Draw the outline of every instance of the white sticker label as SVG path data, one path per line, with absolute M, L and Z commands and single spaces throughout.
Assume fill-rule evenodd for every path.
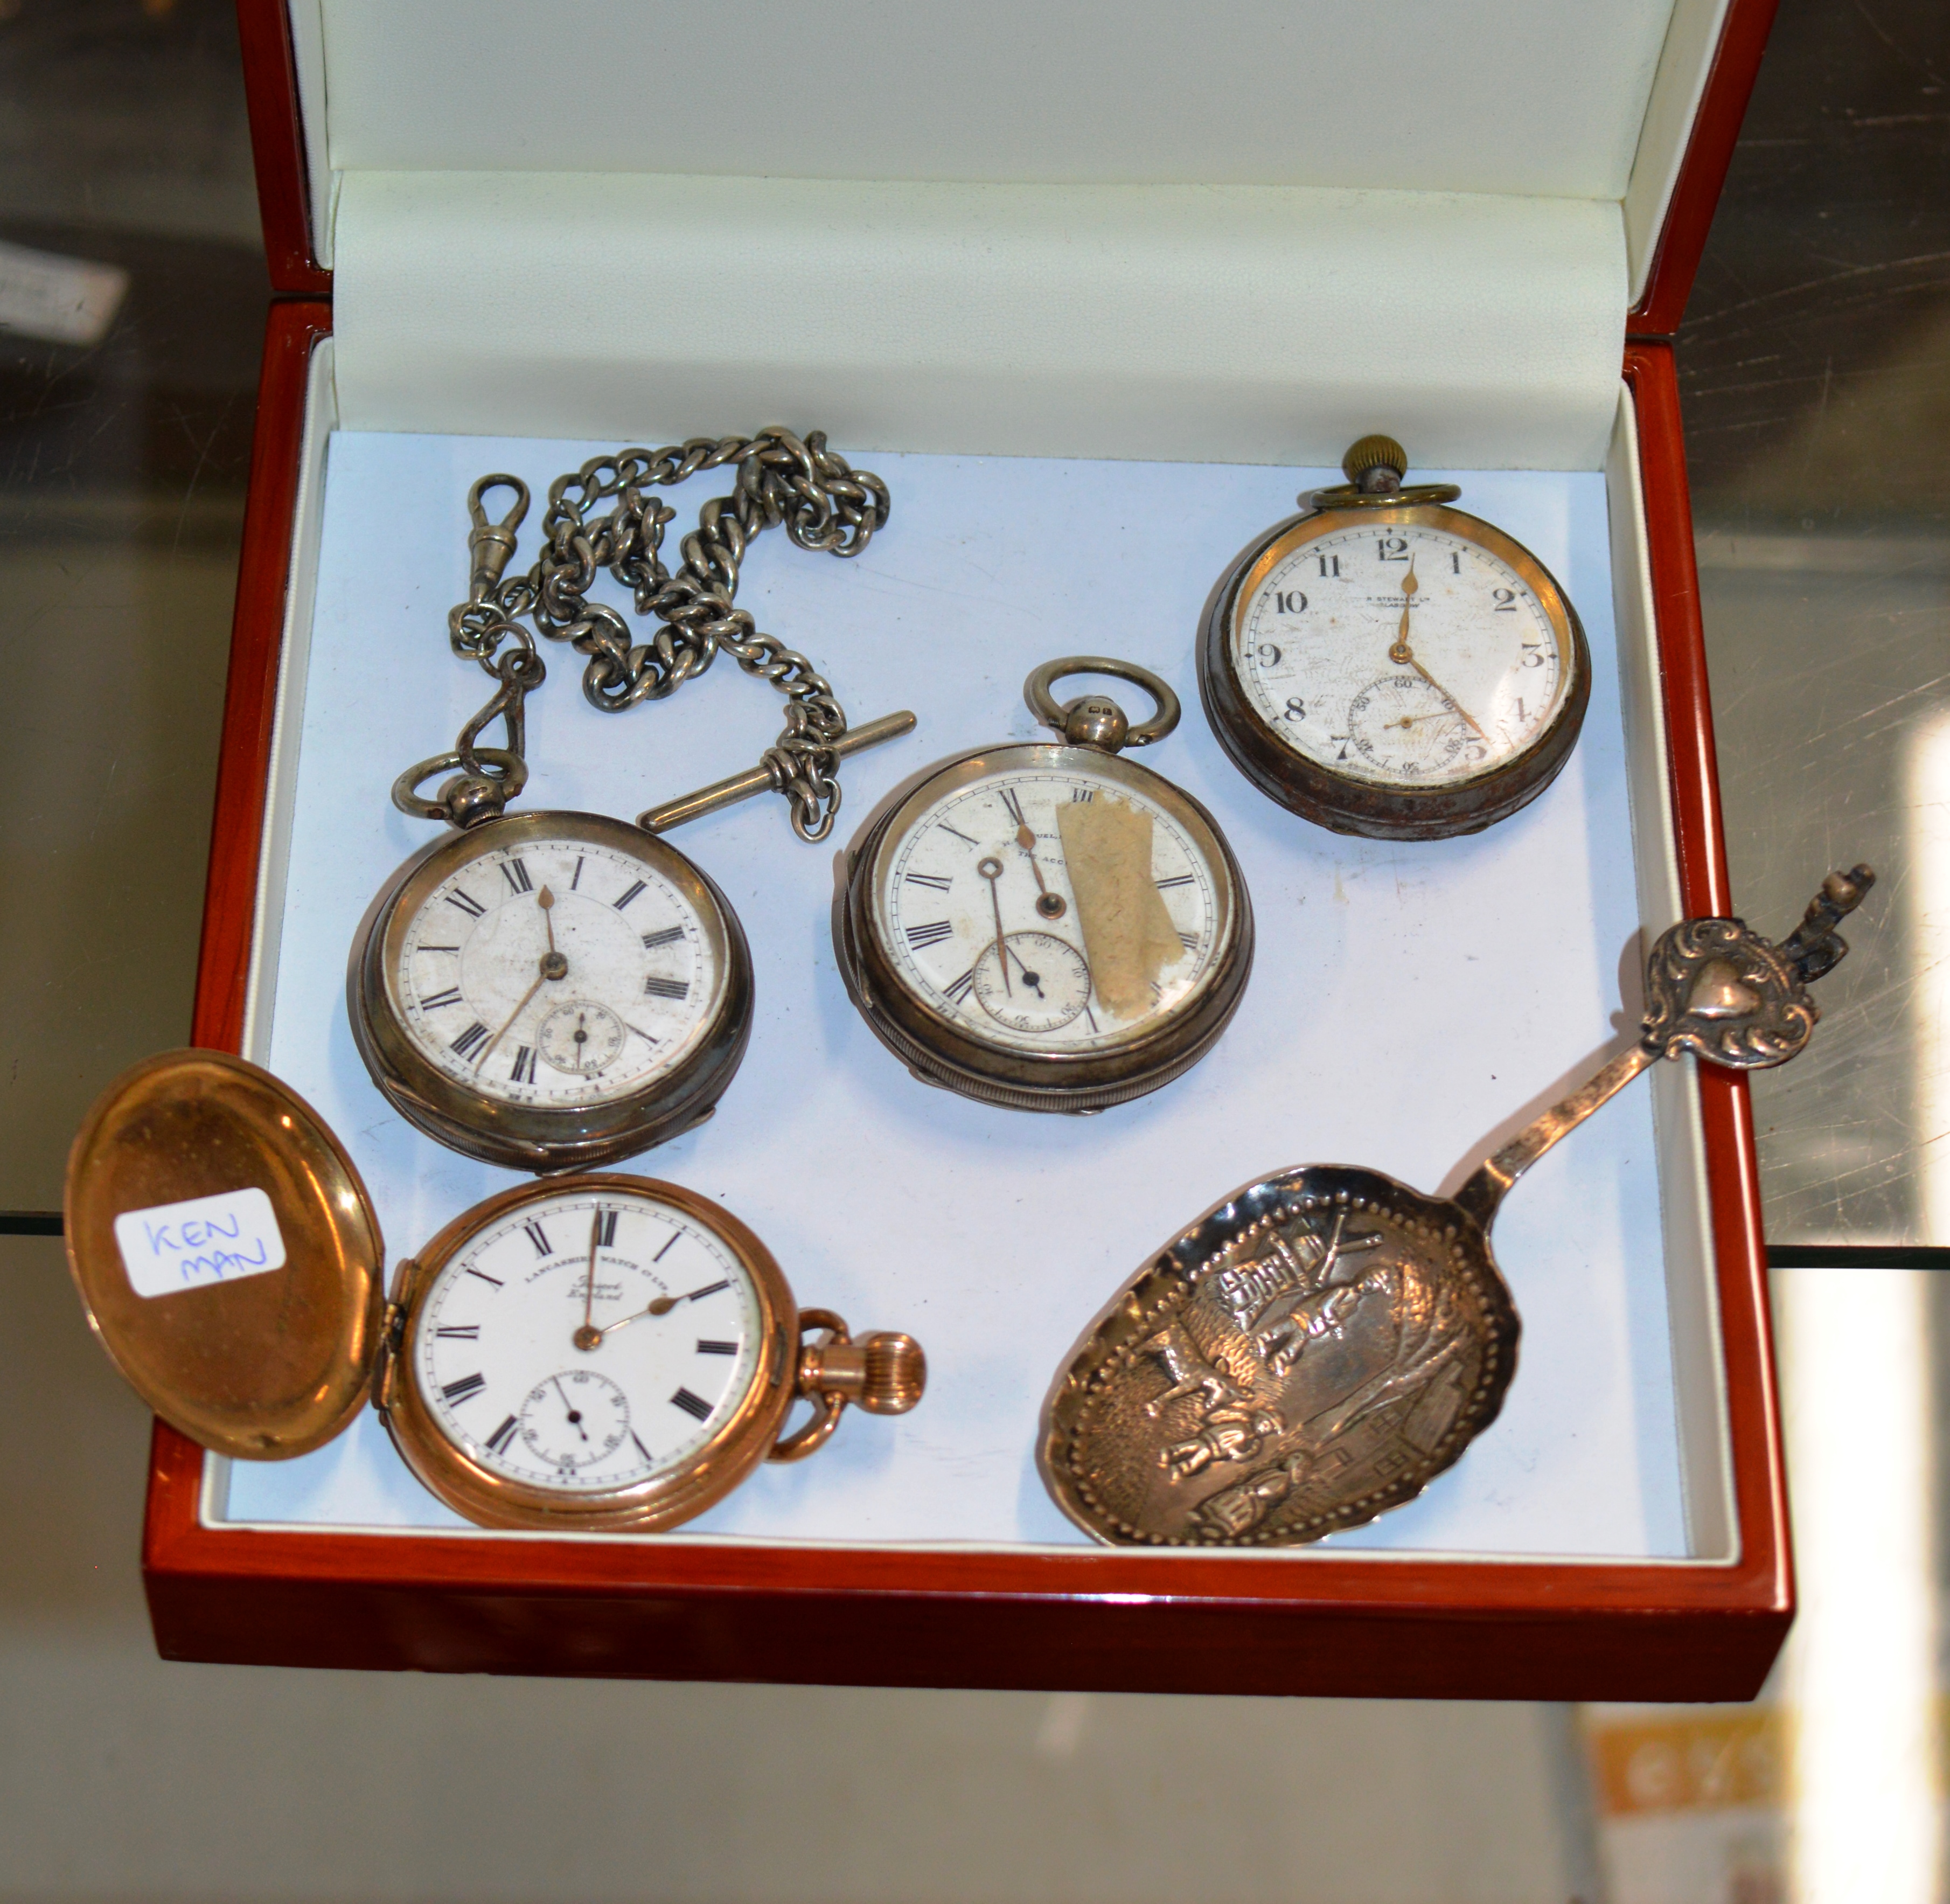
M 139 1296 L 151 1298 L 234 1281 L 282 1268 L 286 1261 L 285 1248 L 269 1198 L 261 1189 L 250 1188 L 124 1213 L 114 1220 L 117 1242 L 132 1285 Z

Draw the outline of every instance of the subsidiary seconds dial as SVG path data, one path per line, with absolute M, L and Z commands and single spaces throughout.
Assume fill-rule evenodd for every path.
M 689 897 L 674 880 L 637 855 L 584 840 L 540 837 L 469 858 L 428 893 L 407 922 L 394 978 L 403 1021 L 425 1056 L 446 1075 L 478 1092 L 513 1104 L 565 1106 L 597 1103 L 630 1092 L 679 1060 L 706 1021 L 721 978 L 709 940 Z
M 454 1148 L 502 1165 L 544 1171 L 610 1161 L 673 1136 L 706 1115 L 735 1073 L 750 1031 L 752 1001 L 749 953 L 735 916 L 715 886 L 681 853 L 641 829 L 597 815 L 540 812 L 481 822 L 409 863 L 390 882 L 353 962 L 348 1001 L 356 1041 L 375 1082 L 402 1115 Z
M 753 1276 L 724 1237 L 693 1213 L 618 1182 L 523 1202 L 483 1226 L 444 1265 L 423 1298 L 411 1366 L 422 1400 L 447 1438 L 479 1468 L 508 1481 L 554 1491 L 609 1492 L 680 1470 L 737 1412 L 756 1375 L 765 1329 Z
M 1004 766 L 951 789 L 902 830 L 882 886 L 880 937 L 917 993 L 943 1017 L 989 1042 L 1028 1051 L 1086 1051 L 1128 1041 L 1196 992 L 1216 953 L 1223 867 L 1213 865 L 1188 825 L 1079 752 L 1077 765 L 1052 770 Z M 1173 942 L 1142 985 L 1104 986 L 1093 971 L 1091 946 L 1066 858 L 1065 810 L 1101 799 L 1118 802 L 1149 821 L 1150 862 L 1139 871 L 1157 896 Z
M 1350 485 L 1318 494 L 1310 512 L 1265 532 L 1233 566 L 1207 609 L 1198 650 L 1201 691 L 1217 737 L 1246 776 L 1280 804 L 1332 829 L 1381 837 L 1433 838 L 1478 830 L 1514 813 L 1547 787 L 1575 746 L 1590 692 L 1589 650 L 1571 604 L 1537 558 L 1498 528 L 1445 503 L 1458 493 L 1452 485 L 1402 486 L 1406 457 L 1388 438 L 1357 443 L 1345 460 Z
M 896 1331 L 855 1335 L 832 1310 L 801 1307 L 765 1244 L 730 1211 L 679 1185 L 609 1173 L 553 1175 L 476 1203 L 398 1258 L 386 1292 L 389 1252 L 363 1184 L 335 1134 L 286 1085 L 239 1058 L 195 1050 L 147 1059 L 111 1086 L 79 1139 L 89 1223 L 82 1286 L 98 1332 L 145 1396 L 207 1445 L 240 1460 L 283 1459 L 310 1452 L 339 1435 L 369 1398 L 404 1463 L 440 1500 L 482 1526 L 644 1532 L 680 1525 L 722 1498 L 761 1464 L 803 1460 L 833 1436 L 847 1408 L 899 1415 L 921 1399 L 927 1372 L 920 1345 Z M 158 1290 L 168 1301 L 145 1301 L 117 1236 L 120 1216 L 157 1196 L 223 1212 L 211 1220 L 261 1263 L 265 1238 L 283 1241 L 282 1270 Z
M 1496 770 L 1532 746 L 1561 706 L 1570 671 L 1558 634 L 1536 591 L 1519 572 L 1476 541 L 1437 528 L 1379 525 L 1345 529 L 1316 538 L 1273 566 L 1244 604 L 1234 637 L 1235 665 L 1254 709 L 1296 753 L 1347 778 L 1388 786 L 1454 786 Z
M 1163 738 L 1179 718 L 1176 696 L 1150 671 L 1109 656 L 1073 656 L 1043 664 L 1025 684 L 1026 703 L 1061 742 L 1004 745 L 945 761 L 874 824 L 852 853 L 835 947 L 852 997 L 877 1035 L 922 1080 L 992 1104 L 1026 1110 L 1094 1111 L 1160 1088 L 1204 1055 L 1232 1017 L 1250 970 L 1253 936 L 1250 901 L 1238 865 L 1210 815 L 1183 790 L 1120 753 Z M 1155 712 L 1135 728 L 1109 696 L 1092 693 L 1058 705 L 1054 682 L 1081 673 L 1130 681 L 1152 696 Z

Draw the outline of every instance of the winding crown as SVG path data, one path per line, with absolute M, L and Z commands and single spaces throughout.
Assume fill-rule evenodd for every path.
M 1348 481 L 1359 488 L 1366 488 L 1363 478 L 1372 470 L 1385 469 L 1393 471 L 1398 483 L 1405 477 L 1409 465 L 1406 451 L 1393 439 L 1384 435 L 1370 435 L 1356 441 L 1345 453 L 1341 466 Z
M 882 1332 L 869 1335 L 864 1341 L 864 1381 L 857 1404 L 870 1413 L 896 1414 L 906 1412 L 917 1405 L 924 1391 L 927 1378 L 926 1357 L 920 1344 L 907 1334 Z

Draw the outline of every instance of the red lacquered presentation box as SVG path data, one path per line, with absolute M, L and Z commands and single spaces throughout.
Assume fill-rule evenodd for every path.
M 681 194 L 781 191 L 897 194 L 901 218 L 957 230 L 975 190 L 1000 249 L 944 242 L 925 270 L 849 251 L 852 295 L 882 269 L 948 340 L 917 343 L 911 363 L 743 368 L 735 316 L 697 418 L 671 395 L 702 357 L 678 313 L 646 356 L 644 412 L 699 424 L 814 417 L 849 449 L 1331 463 L 1357 413 L 1386 428 L 1357 355 L 1344 405 L 1319 396 L 1335 351 L 1295 370 L 1292 416 L 1328 410 L 1290 456 L 1145 363 L 1111 310 L 1120 285 L 1160 278 L 1144 247 L 1172 242 L 1171 192 L 1200 179 L 1230 193 L 1306 192 L 1290 243 L 1352 258 L 1347 220 L 1408 250 L 1384 304 L 1415 284 L 1415 232 L 1481 217 L 1509 275 L 1553 270 L 1549 244 L 1523 245 L 1541 187 L 1523 167 L 1563 164 L 1566 247 L 1615 248 L 1624 394 L 1609 441 L 1581 461 L 1544 397 L 1503 444 L 1480 419 L 1487 400 L 1414 369 L 1401 372 L 1431 465 L 1604 468 L 1612 483 L 1622 666 L 1642 685 L 1631 799 L 1650 914 L 1730 915 L 1671 343 L 1762 53 L 1774 0 L 1644 3 L 1603 26 L 1567 28 L 1559 8 L 1498 6 L 1469 25 L 1488 50 L 1407 60 L 1371 14 L 1355 39 L 1304 8 L 1250 9 L 1260 39 L 1197 64 L 1171 27 L 1089 56 L 1089 21 L 1007 7 L 983 23 L 930 9 L 871 57 L 911 76 L 914 96 L 869 123 L 873 89 L 818 105 L 850 132 L 843 164 L 793 115 L 789 89 L 824 79 L 789 57 L 715 75 L 780 148 L 699 132 L 696 175 L 643 201 L 675 228 L 697 212 Z M 1419 1697 L 1728 1700 L 1755 1692 L 1786 1634 L 1794 1604 L 1753 1141 L 1745 1083 L 1731 1073 L 1665 1066 L 1663 1122 L 1694 1149 L 1661 1179 L 1699 1237 L 1697 1263 L 1670 1263 L 1677 1437 L 1689 1475 L 1690 1551 L 1678 1558 L 1160 1553 L 1104 1549 L 556 1540 L 232 1525 L 217 1512 L 202 1450 L 157 1425 L 143 1565 L 159 1650 L 172 1659 L 428 1670 L 913 1685 Z M 325 428 L 314 366 L 340 313 L 337 394 L 347 427 L 611 439 L 567 370 L 553 394 L 494 394 L 495 353 L 547 348 L 552 277 L 521 249 L 546 216 L 503 182 L 551 162 L 586 205 L 601 172 L 569 132 L 540 160 L 494 151 L 494 106 L 524 60 L 516 8 L 478 8 L 463 31 L 425 0 L 239 0 L 274 304 L 269 313 L 223 743 L 194 1034 L 197 1044 L 244 1049 L 261 911 L 280 681 L 306 543 L 306 442 Z M 1031 393 L 1020 410 L 949 315 L 956 260 L 986 255 L 982 296 L 1008 298 L 1015 273 L 1032 331 L 1050 270 L 1031 238 L 1045 191 L 1127 191 L 1100 229 L 1138 255 L 1077 263 L 1071 326 L 1048 349 L 1105 369 L 1106 390 L 1064 416 Z M 432 373 L 416 355 L 416 289 L 403 258 L 450 217 L 471 223 L 432 242 L 504 258 L 512 316 Z M 1338 112 L 1397 139 L 1336 170 L 1335 126 L 1311 135 L 1294 123 Z M 1549 383 L 1549 338 L 1481 373 L 1491 394 Z M 674 10 L 612 0 L 681 69 Z M 439 59 L 458 64 L 417 134 L 391 130 Z M 717 294 L 676 270 L 628 319 L 654 332 L 668 300 Z M 984 61 L 961 42 L 1036 33 L 1036 57 Z M 1535 107 L 1538 126 L 1484 157 L 1494 121 Z M 1285 75 L 1295 103 L 1269 123 L 1247 104 Z M 614 255 L 599 210 L 559 242 Z M 1581 148 L 1581 123 L 1609 114 L 1612 157 Z M 780 211 L 795 246 L 818 248 L 822 226 Z M 1056 123 L 1058 98 L 1098 139 L 1088 150 Z M 685 138 L 646 107 L 666 166 Z M 1503 319 L 1474 311 L 1468 364 Z M 1502 74 L 1501 106 L 1456 104 Z M 882 195 L 861 217 L 883 231 L 896 201 Z M 1309 270 L 1295 310 L 1336 272 Z M 1410 332 L 1385 357 L 1419 362 Z M 789 36 L 791 11 L 755 9 Z M 961 74 L 952 108 L 933 89 Z

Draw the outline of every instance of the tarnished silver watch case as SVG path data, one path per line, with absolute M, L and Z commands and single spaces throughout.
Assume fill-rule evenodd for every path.
M 1101 746 L 1063 742 L 1013 743 L 972 751 L 945 760 L 883 812 L 846 858 L 846 877 L 835 908 L 834 940 L 838 964 L 853 1001 L 877 1036 L 921 1080 L 997 1106 L 1039 1111 L 1089 1113 L 1158 1090 L 1198 1062 L 1225 1030 L 1241 999 L 1254 955 L 1254 927 L 1249 896 L 1240 865 L 1213 816 L 1199 802 L 1161 776 Z M 1008 771 L 1060 771 L 1087 765 L 1089 771 L 1159 806 L 1184 830 L 1217 873 L 1215 956 L 1201 983 L 1171 1008 L 1107 1049 L 1086 1052 L 1027 1052 L 977 1037 L 903 979 L 878 926 L 899 842 L 930 807 L 966 785 Z M 1086 656 L 1049 665 L 1030 678 L 1030 705 L 1051 725 L 1062 723 L 1047 691 L 1058 671 L 1104 672 L 1136 680 L 1145 672 Z M 1159 720 L 1131 731 L 1140 743 L 1168 731 L 1176 718 L 1176 702 L 1165 689 Z
M 737 1071 L 752 1033 L 755 996 L 749 945 L 735 913 L 715 883 L 677 850 L 645 830 L 600 815 L 542 811 L 488 819 L 437 841 L 403 865 L 378 894 L 358 936 L 347 971 L 347 1009 L 357 1045 L 374 1081 L 399 1114 L 425 1133 L 459 1152 L 501 1167 L 543 1173 L 603 1167 L 668 1140 L 709 1116 Z M 547 1108 L 512 1104 L 469 1088 L 442 1074 L 418 1047 L 405 1025 L 397 980 L 403 939 L 418 909 L 455 870 L 483 855 L 562 838 L 621 851 L 655 868 L 684 895 L 708 940 L 719 980 L 697 1037 L 678 1064 L 633 1092 L 596 1105 Z
M 1551 785 L 1576 745 L 1589 702 L 1591 668 L 1588 643 L 1574 608 L 1553 576 L 1530 550 L 1492 523 L 1450 506 L 1460 492 L 1451 484 L 1402 486 L 1406 457 L 1388 438 L 1364 438 L 1348 452 L 1349 484 L 1301 497 L 1303 511 L 1266 529 L 1235 559 L 1208 599 L 1195 643 L 1201 697 L 1216 738 L 1242 774 L 1270 799 L 1317 824 L 1338 832 L 1384 839 L 1437 840 L 1481 830 L 1518 812 Z M 1239 678 L 1235 650 L 1238 624 L 1274 570 L 1307 544 L 1352 527 L 1439 531 L 1478 546 L 1518 576 L 1534 596 L 1550 625 L 1565 692 L 1547 727 L 1512 757 L 1462 781 L 1423 787 L 1385 784 L 1337 774 L 1297 751 L 1267 720 Z

